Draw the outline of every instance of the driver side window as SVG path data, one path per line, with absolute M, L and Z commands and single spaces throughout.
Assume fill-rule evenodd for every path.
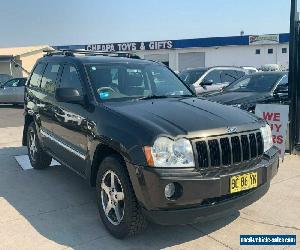
M 75 67 L 71 65 L 65 64 L 63 70 L 60 85 L 61 88 L 74 88 L 78 89 L 79 93 L 82 94 L 82 87 L 81 82 L 79 78 L 79 75 Z

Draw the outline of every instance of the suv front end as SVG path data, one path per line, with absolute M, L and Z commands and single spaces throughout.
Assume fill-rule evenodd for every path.
M 142 203 L 143 211 L 148 218 L 156 223 L 165 225 L 176 224 L 187 224 L 205 220 L 209 217 L 214 217 L 232 210 L 238 210 L 254 202 L 260 198 L 268 191 L 271 179 L 276 175 L 279 163 L 277 147 L 272 146 L 270 127 L 265 124 L 261 128 L 224 134 L 186 139 L 190 144 L 187 149 L 183 149 L 185 143 L 175 149 L 175 155 L 181 159 L 172 167 L 172 154 L 169 154 L 168 162 L 164 166 L 161 161 L 157 165 L 157 152 L 157 147 L 162 151 L 167 151 L 176 144 L 164 146 L 161 137 L 156 140 L 153 146 L 144 148 L 148 166 L 139 166 L 128 163 L 128 169 L 138 200 Z M 193 154 L 193 160 L 190 159 L 190 146 Z M 166 152 L 161 152 L 161 157 L 165 157 Z M 187 166 L 181 163 L 185 161 Z M 183 141 L 182 138 L 176 141 Z

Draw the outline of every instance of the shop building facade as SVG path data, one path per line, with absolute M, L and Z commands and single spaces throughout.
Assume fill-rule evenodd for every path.
M 279 65 L 284 69 L 288 69 L 289 47 L 288 49 L 289 33 L 281 33 L 283 34 L 259 35 L 251 35 L 224 37 L 200 38 L 193 39 L 171 40 L 143 42 L 132 42 L 78 45 L 56 46 L 59 49 L 78 49 L 97 50 L 109 52 L 133 52 L 142 58 L 146 59 L 159 61 L 165 63 L 172 69 L 176 71 L 181 71 L 187 68 L 221 66 L 253 66 L 259 68 L 266 64 L 275 64 Z

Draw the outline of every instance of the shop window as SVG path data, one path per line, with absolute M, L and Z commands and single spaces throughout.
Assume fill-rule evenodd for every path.
M 261 54 L 261 50 L 260 49 L 256 49 L 255 51 L 255 55 L 256 53 L 257 55 Z
M 273 49 L 271 48 L 272 49 L 268 49 L 268 54 L 273 54 Z

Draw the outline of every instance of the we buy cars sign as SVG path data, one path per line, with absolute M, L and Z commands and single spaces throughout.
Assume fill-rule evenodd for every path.
M 255 114 L 260 117 L 267 121 L 271 128 L 272 132 L 272 136 L 274 145 L 278 147 L 280 151 L 280 158 L 282 159 L 284 158 L 285 150 L 285 143 L 287 139 L 287 131 L 288 119 L 289 107 L 288 105 L 268 104 L 256 104 Z

